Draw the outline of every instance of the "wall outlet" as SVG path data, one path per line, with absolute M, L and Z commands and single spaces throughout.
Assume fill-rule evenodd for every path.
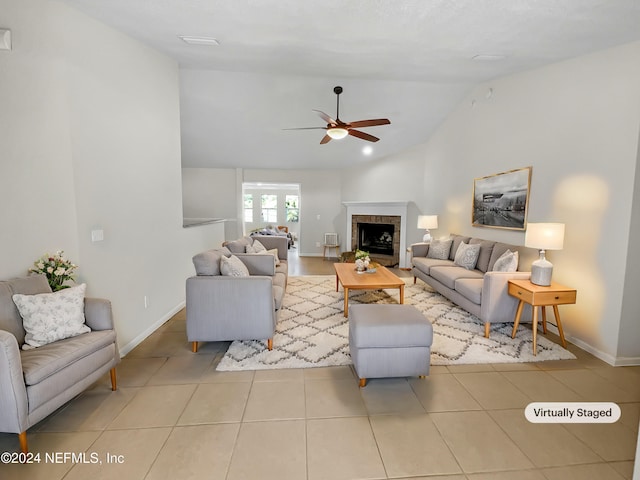
M 148 298 L 145 294 L 144 299 L 144 307 L 146 310 L 149 306 L 149 303 Z

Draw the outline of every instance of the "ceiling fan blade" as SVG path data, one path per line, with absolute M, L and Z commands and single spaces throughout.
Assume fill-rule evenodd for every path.
M 311 110 L 317 113 L 321 118 L 329 124 L 337 125 L 338 123 L 337 121 L 332 118 L 327 114 L 319 110 Z
M 380 139 L 376 137 L 371 135 L 357 130 L 351 129 L 348 130 L 349 135 L 354 136 L 358 138 L 372 142 L 376 142 Z
M 329 135 L 325 135 L 320 142 L 320 144 L 325 144 L 331 141 L 331 137 Z
M 391 123 L 390 120 L 386 119 L 373 119 L 369 120 L 364 120 L 360 121 L 350 122 L 349 125 L 354 128 L 368 127 L 371 126 L 386 125 Z

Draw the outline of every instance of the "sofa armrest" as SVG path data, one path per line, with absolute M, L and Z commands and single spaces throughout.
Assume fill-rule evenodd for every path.
M 289 239 L 287 236 L 271 235 L 255 235 L 251 238 L 257 240 L 269 250 L 272 249 L 278 249 L 278 256 L 280 260 L 288 260 L 288 245 Z
M 19 433 L 26 431 L 28 427 L 28 405 L 26 389 L 24 380 L 19 347 L 15 335 L 0 329 L 0 432 Z
M 518 300 L 508 294 L 508 281 L 514 279 L 530 279 L 530 272 L 486 272 L 483 278 L 482 299 L 480 318 L 485 322 L 513 322 L 518 303 Z
M 412 255 L 412 257 L 426 257 L 429 247 L 429 243 L 415 243 L 410 246 Z
M 113 330 L 114 328 L 111 303 L 109 300 L 97 298 L 89 298 L 85 298 L 85 317 L 86 323 L 92 331 Z
M 257 254 L 235 254 L 246 266 L 251 276 L 271 276 L 275 275 L 275 258 L 273 255 L 266 253 L 259 253 Z

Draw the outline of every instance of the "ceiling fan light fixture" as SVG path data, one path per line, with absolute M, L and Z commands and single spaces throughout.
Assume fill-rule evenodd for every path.
M 344 128 L 338 127 L 332 127 L 327 130 L 327 135 L 333 139 L 337 139 L 336 140 L 345 138 L 348 134 L 348 130 Z

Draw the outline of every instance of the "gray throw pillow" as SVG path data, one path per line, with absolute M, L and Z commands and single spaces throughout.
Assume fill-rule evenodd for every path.
M 448 259 L 450 248 L 451 250 L 452 240 L 447 240 L 443 241 L 439 240 L 434 240 L 429 244 L 429 249 L 427 253 L 427 258 L 438 259 L 444 260 Z
M 472 245 L 462 242 L 461 242 L 456 252 L 454 260 L 454 264 L 462 267 L 469 270 L 473 270 L 475 268 L 478 258 L 480 250 L 480 244 L 472 244 Z
M 220 269 L 223 276 L 244 277 L 248 277 L 249 273 L 248 269 L 240 259 L 234 255 L 229 256 L 231 257 L 221 257 L 220 262 Z
M 519 260 L 519 255 L 518 251 L 512 252 L 510 250 L 506 250 L 496 261 L 493 267 L 493 271 L 502 272 L 513 272 L 517 271 L 518 264 Z

